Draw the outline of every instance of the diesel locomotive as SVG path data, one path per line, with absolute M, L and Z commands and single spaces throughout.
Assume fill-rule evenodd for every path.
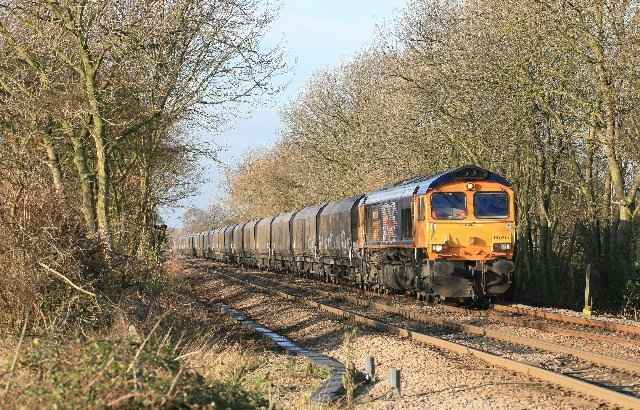
M 514 195 L 510 182 L 502 176 L 476 166 L 465 166 L 426 177 L 420 176 L 384 187 L 377 191 L 238 224 L 224 226 L 212 231 L 191 234 L 182 238 L 174 245 L 177 251 L 188 255 L 316 277 L 327 281 L 346 282 L 368 290 L 409 292 L 425 299 L 487 300 L 504 294 L 510 287 L 513 279 L 516 213 Z

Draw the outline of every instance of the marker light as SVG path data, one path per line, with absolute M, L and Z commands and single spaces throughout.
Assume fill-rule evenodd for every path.
M 446 246 L 442 244 L 436 244 L 432 245 L 432 251 L 437 252 L 441 252 L 446 249 Z
M 467 182 L 467 190 L 470 190 L 471 191 L 475 189 L 475 187 L 474 183 L 469 182 L 468 184 Z

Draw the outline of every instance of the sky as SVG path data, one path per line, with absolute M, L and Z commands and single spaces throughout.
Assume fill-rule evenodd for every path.
M 283 92 L 267 103 L 260 104 L 250 113 L 232 121 L 222 133 L 214 138 L 213 142 L 225 148 L 218 158 L 228 167 L 238 163 L 244 153 L 252 149 L 269 146 L 277 141 L 281 125 L 279 112 L 283 106 L 299 94 L 317 71 L 333 68 L 347 62 L 361 50 L 372 44 L 380 26 L 388 25 L 394 17 L 400 13 L 408 0 L 280 0 L 280 13 L 265 40 L 265 47 L 279 43 L 285 48 L 288 72 L 280 81 L 284 81 L 287 85 Z M 222 199 L 225 195 L 222 188 L 223 176 L 223 165 L 207 164 L 207 182 L 196 196 L 184 202 L 182 208 L 164 209 L 161 215 L 171 227 L 180 227 L 180 217 L 187 207 L 206 208 L 210 202 Z

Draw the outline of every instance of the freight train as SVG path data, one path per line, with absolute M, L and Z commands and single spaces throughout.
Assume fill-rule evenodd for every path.
M 335 282 L 346 282 L 364 289 L 388 292 L 392 291 L 410 293 L 427 300 L 487 301 L 508 291 L 513 281 L 516 213 L 514 193 L 510 182 L 502 176 L 476 166 L 465 166 L 426 177 L 420 176 L 393 184 L 376 191 L 242 223 L 224 226 L 211 231 L 191 234 L 180 238 L 174 246 L 182 254 L 272 270 L 289 272 Z

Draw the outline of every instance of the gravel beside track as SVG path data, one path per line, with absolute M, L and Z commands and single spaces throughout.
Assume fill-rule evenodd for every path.
M 490 408 L 494 409 L 545 408 L 601 408 L 607 405 L 545 383 L 516 374 L 488 366 L 483 362 L 470 356 L 454 354 L 434 348 L 427 347 L 402 338 L 364 328 L 359 329 L 355 335 L 345 342 L 345 335 L 350 333 L 350 325 L 302 304 L 257 291 L 221 278 L 212 273 L 200 285 L 202 296 L 214 301 L 218 300 L 231 305 L 258 321 L 304 346 L 324 353 L 346 363 L 353 361 L 360 370 L 364 370 L 361 362 L 364 355 L 369 354 L 375 357 L 378 363 L 378 381 L 371 386 L 363 386 L 355 404 L 361 408 Z M 390 367 L 402 368 L 403 385 L 402 397 L 393 397 L 386 381 Z M 204 270 L 208 267 L 213 270 L 221 265 L 206 261 L 194 262 Z
M 636 372 L 620 371 L 608 366 L 596 365 L 595 358 L 581 359 L 570 354 L 548 351 L 544 348 L 529 347 L 482 336 L 476 336 L 444 329 L 440 337 L 453 342 L 495 354 L 499 356 L 526 363 L 555 372 L 572 375 L 577 378 L 636 397 L 640 397 L 640 386 L 637 382 Z M 326 295 L 314 300 L 347 309 L 353 312 L 390 324 L 432 334 L 436 331 L 433 327 L 411 321 L 400 315 L 394 315 L 347 301 L 341 299 L 325 299 Z M 267 286 L 283 286 L 273 281 L 264 281 Z M 252 276 L 253 280 L 264 280 L 259 278 Z M 312 297 L 312 293 L 308 293 L 308 297 Z M 295 290 L 288 286 L 288 290 Z

